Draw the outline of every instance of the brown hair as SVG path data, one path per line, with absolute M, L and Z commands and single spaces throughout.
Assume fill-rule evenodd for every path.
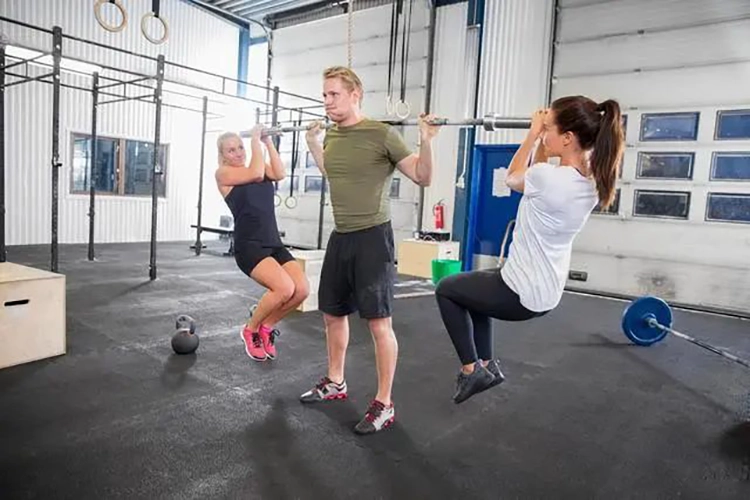
M 324 70 L 323 75 L 324 79 L 337 78 L 341 79 L 348 91 L 352 92 L 356 89 L 363 95 L 363 86 L 361 81 L 357 74 L 349 68 L 341 66 L 332 66 Z
M 585 96 L 570 96 L 561 98 L 553 102 L 551 107 L 554 112 L 555 121 L 560 133 L 571 132 L 577 137 L 580 147 L 585 151 L 593 150 L 590 159 L 590 168 L 596 184 L 600 207 L 605 210 L 614 201 L 616 180 L 624 148 L 624 135 L 622 124 L 621 110 L 618 101 L 607 100 L 599 104 Z

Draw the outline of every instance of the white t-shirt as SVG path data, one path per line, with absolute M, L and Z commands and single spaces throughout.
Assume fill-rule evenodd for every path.
M 513 238 L 508 257 L 501 271 L 502 276 L 507 285 L 519 295 L 521 304 L 531 311 L 542 312 L 555 308 L 560 302 L 569 270 L 573 241 L 588 219 L 598 200 L 594 179 L 586 179 L 575 168 L 558 166 L 547 163 L 539 163 L 528 168 L 525 175 L 524 191 L 518 210 Z

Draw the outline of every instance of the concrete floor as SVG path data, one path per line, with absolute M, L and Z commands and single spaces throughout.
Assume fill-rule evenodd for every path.
M 322 319 L 318 312 L 292 314 L 282 324 L 278 361 L 257 364 L 245 355 L 238 333 L 250 305 L 262 291 L 235 268 L 234 259 L 221 256 L 225 244 L 212 241 L 206 254 L 196 258 L 186 243 L 159 244 L 159 280 L 148 282 L 149 245 L 99 245 L 97 262 L 86 262 L 86 246 L 61 246 L 60 272 L 67 274 L 68 354 L 0 371 L 0 498 L 126 498 L 130 499 L 255 498 L 269 499 L 388 498 L 398 499 L 519 498 L 653 498 L 750 499 L 750 467 L 745 420 L 750 419 L 750 372 L 675 337 L 647 349 L 630 345 L 619 328 L 624 302 L 567 294 L 556 312 L 523 324 L 495 323 L 496 351 L 509 380 L 459 406 L 451 402 L 458 363 L 432 297 L 397 299 L 394 326 L 400 342 L 400 360 L 394 392 L 398 421 L 391 430 L 363 438 L 351 432 L 375 392 L 375 369 L 372 343 L 363 323 L 353 317 L 347 371 L 351 399 L 322 406 L 303 406 L 296 399 L 325 373 L 326 357 Z M 750 358 L 750 321 L 676 311 L 676 327 Z M 169 345 L 177 314 L 190 313 L 197 321 L 202 345 L 195 356 L 176 356 Z M 49 269 L 49 250 L 45 247 L 10 248 L 9 261 Z

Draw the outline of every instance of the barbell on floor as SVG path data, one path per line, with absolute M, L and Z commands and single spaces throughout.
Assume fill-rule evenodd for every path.
M 653 296 L 644 296 L 635 300 L 625 309 L 622 319 L 622 327 L 625 334 L 633 343 L 642 346 L 648 346 L 661 341 L 670 333 L 675 336 L 679 337 L 707 350 L 744 366 L 750 368 L 750 363 L 722 349 L 716 347 L 704 341 L 696 339 L 691 336 L 677 331 L 672 328 L 673 317 L 671 308 L 664 300 Z
M 453 126 L 472 127 L 481 126 L 487 131 L 494 131 L 502 129 L 525 129 L 529 128 L 531 123 L 529 119 L 523 118 L 515 118 L 503 117 L 494 113 L 490 113 L 481 118 L 452 119 L 439 117 L 429 122 L 434 125 L 445 126 Z M 311 125 L 273 127 L 265 128 L 262 133 L 263 136 L 276 136 L 291 132 L 308 130 Z M 420 123 L 418 119 L 378 118 L 376 121 L 396 126 L 416 126 Z M 240 137 L 249 137 L 253 134 L 251 130 L 240 131 Z M 334 124 L 330 123 L 324 123 L 322 128 L 327 129 L 333 128 Z

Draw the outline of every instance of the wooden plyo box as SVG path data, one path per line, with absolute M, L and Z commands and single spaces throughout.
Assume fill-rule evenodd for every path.
M 432 260 L 436 259 L 441 260 L 459 260 L 459 242 L 449 241 L 429 241 L 413 239 L 404 239 L 398 246 L 398 273 L 405 275 L 426 278 L 432 278 Z
M 12 263 L 0 263 L 0 369 L 64 354 L 66 353 L 66 313 L 65 276 Z
M 324 256 L 325 256 L 325 250 L 292 250 L 292 254 L 300 265 L 308 281 L 309 287 L 309 297 L 297 307 L 297 310 L 303 312 L 313 311 L 318 309 L 318 289 Z

